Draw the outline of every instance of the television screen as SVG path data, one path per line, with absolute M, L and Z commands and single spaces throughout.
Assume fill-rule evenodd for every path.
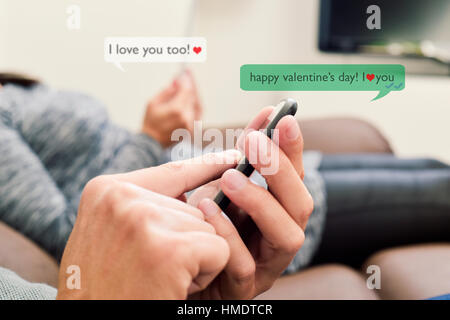
M 450 0 L 354 0 L 322 0 L 320 10 L 319 48 L 323 51 L 334 52 L 360 52 L 405 55 L 415 55 L 428 56 L 443 60 L 448 59 L 450 54 Z

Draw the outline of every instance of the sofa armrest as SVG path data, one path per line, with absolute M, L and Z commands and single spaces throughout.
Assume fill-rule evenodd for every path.
M 299 122 L 304 139 L 305 146 L 305 150 L 317 150 L 327 154 L 332 153 L 391 153 L 393 152 L 387 140 L 376 127 L 365 121 L 352 118 L 323 118 L 321 119 L 301 120 Z M 243 124 L 236 126 L 229 126 L 226 128 L 218 128 L 224 137 L 226 137 L 225 133 L 226 129 L 235 129 L 244 128 Z M 203 141 L 203 148 L 212 142 L 207 141 Z M 222 148 L 226 148 L 224 139 Z M 235 136 L 234 145 L 237 140 Z
M 301 127 L 305 143 L 305 149 L 322 151 L 324 153 L 391 153 L 393 152 L 386 138 L 382 135 L 380 131 L 371 124 L 363 120 L 350 118 L 325 118 L 321 119 L 305 120 L 299 122 Z
M 377 290 L 382 299 L 425 299 L 450 293 L 450 243 L 431 243 L 429 244 L 422 244 L 386 249 L 375 254 L 366 261 L 363 267 L 363 271 L 370 265 L 376 265 L 380 267 L 381 277 L 381 289 Z
M 376 291 L 367 288 L 366 281 L 364 275 L 346 266 L 335 264 L 327 264 L 318 266 L 311 267 L 291 275 L 283 276 L 276 281 L 271 289 L 257 297 L 258 300 L 262 299 L 287 300 L 369 300 L 375 300 L 379 299 Z

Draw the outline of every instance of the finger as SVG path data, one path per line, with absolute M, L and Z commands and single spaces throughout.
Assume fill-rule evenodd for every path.
M 158 216 L 162 219 L 157 222 L 163 226 L 163 227 L 168 228 L 173 231 L 182 232 L 186 232 L 197 231 L 209 233 L 216 234 L 215 228 L 210 224 L 201 219 L 199 219 L 185 211 L 178 210 L 162 206 L 158 206 L 166 213 L 162 216 Z
M 202 210 L 205 215 L 205 219 L 213 226 L 217 234 L 226 240 L 230 249 L 230 257 L 224 271 L 224 279 L 221 283 L 221 290 L 231 297 L 241 299 L 248 299 L 253 297 L 247 295 L 254 290 L 251 290 L 254 283 L 255 272 L 256 266 L 253 258 L 236 229 L 229 219 L 223 214 L 218 206 L 210 199 L 204 199 L 199 204 L 198 208 Z
M 264 176 L 271 192 L 289 214 L 300 226 L 304 230 L 313 207 L 312 197 L 298 174 L 291 161 L 286 155 L 274 142 L 261 132 L 256 131 L 251 133 L 247 136 L 245 152 L 247 157 L 256 170 Z
M 250 121 L 246 127 L 246 129 L 250 129 L 257 130 L 262 129 L 268 118 L 274 109 L 274 107 L 272 106 L 269 106 L 265 107 L 259 112 L 257 116 Z
M 142 189 L 146 191 L 146 193 L 142 199 L 156 204 L 162 207 L 169 208 L 176 211 L 180 211 L 188 213 L 192 216 L 198 218 L 196 219 L 204 220 L 204 216 L 202 212 L 197 208 L 184 202 L 171 197 L 160 194 L 148 190 Z
M 182 210 L 185 208 L 176 209 L 172 207 L 168 207 L 162 204 L 142 198 L 138 198 L 128 203 L 128 207 L 133 208 L 134 212 L 140 212 L 152 218 L 152 226 L 158 226 L 163 229 L 167 229 L 171 231 L 182 232 L 187 232 L 196 231 L 217 234 L 213 226 L 203 220 L 203 214 L 200 210 L 196 208 L 200 213 L 202 218 L 201 219 L 187 211 Z M 159 213 L 164 212 L 164 215 Z
M 237 149 L 242 150 L 244 150 L 245 142 L 246 135 L 252 131 L 262 129 L 267 122 L 269 116 L 275 108 L 272 106 L 267 106 L 260 111 L 257 116 L 250 121 L 242 133 L 237 140 L 237 144 L 236 145 Z
M 188 204 L 195 207 L 198 207 L 198 205 L 202 200 L 206 198 L 213 199 L 217 194 L 220 190 L 220 179 L 216 179 L 196 189 L 189 197 L 187 201 Z
M 177 84 L 178 90 L 175 95 L 174 99 L 178 102 L 174 104 L 177 107 L 182 108 L 193 107 L 195 98 L 195 94 L 193 84 L 191 78 L 184 72 L 177 78 Z
M 301 177 L 302 181 L 304 177 L 303 154 L 303 150 L 304 142 L 300 128 L 297 120 L 293 116 L 289 115 L 282 118 L 277 125 L 276 129 L 279 133 L 278 145 L 282 149 L 293 165 L 297 173 Z
M 195 104 L 197 103 L 197 99 L 191 78 L 189 77 L 187 73 L 183 72 L 178 79 L 178 90 L 174 97 L 173 103 L 171 104 L 172 108 L 172 112 L 180 118 L 181 123 L 181 127 L 186 129 L 190 132 L 193 132 L 194 121 L 196 120 L 196 115 Z
M 222 237 L 202 232 L 187 232 L 189 233 L 182 233 L 188 237 L 188 245 L 185 250 L 189 250 L 190 260 L 194 262 L 191 266 L 190 270 L 193 281 L 189 289 L 189 294 L 195 293 L 204 289 L 211 283 L 224 268 L 228 261 L 230 254 L 230 250 L 226 241 Z
M 265 189 L 252 183 L 248 178 L 238 171 L 232 169 L 225 172 L 221 181 L 222 190 L 230 199 L 235 204 L 243 210 L 247 212 L 261 233 L 263 240 L 259 248 L 257 259 L 257 268 L 256 275 L 266 283 L 270 283 L 280 275 L 289 264 L 293 257 L 303 244 L 305 238 L 303 231 L 291 217 L 286 212 L 277 200 Z M 256 278 L 256 282 L 260 281 Z
M 163 195 L 146 189 L 134 184 L 127 182 L 118 181 L 116 186 L 108 191 L 108 195 L 117 202 L 117 206 L 123 204 L 123 199 L 130 199 L 136 202 L 148 203 L 162 207 L 184 212 L 189 214 L 197 219 L 204 220 L 203 212 L 197 208 L 178 199 Z M 108 176 L 113 180 L 110 184 L 114 183 L 118 180 L 113 176 Z
M 177 86 L 176 88 L 175 81 L 168 86 L 162 89 L 151 101 L 152 103 L 149 105 L 159 105 L 172 99 L 177 91 Z
M 175 198 L 182 194 L 219 177 L 226 170 L 235 166 L 238 161 L 242 156 L 239 151 L 232 149 L 221 152 L 207 154 L 200 157 L 181 161 L 170 162 L 159 166 L 138 170 L 132 172 L 114 175 L 117 180 L 134 184 L 146 189 Z
M 246 212 L 252 219 L 272 248 L 291 254 L 296 251 L 303 241 L 303 231 L 285 210 L 269 191 L 253 183 L 244 175 L 240 172 L 234 169 L 229 169 L 223 175 L 220 184 L 224 193 L 228 196 L 233 203 Z
M 191 81 L 191 83 L 193 87 L 193 92 L 195 96 L 194 113 L 195 111 L 195 120 L 200 120 L 203 112 L 203 107 L 202 109 L 201 101 L 199 96 L 199 92 L 193 74 L 190 69 L 185 69 L 184 71 L 189 77 Z

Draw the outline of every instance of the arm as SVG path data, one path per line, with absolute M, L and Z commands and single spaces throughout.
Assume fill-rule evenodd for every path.
M 36 155 L 23 141 L 19 134 L 13 129 L 0 123 L 0 136 L 2 137 L 0 145 L 0 169 L 0 219 L 6 223 L 30 238 L 56 257 L 60 257 L 72 227 L 72 222 L 75 218 L 75 212 L 68 204 L 65 198 Z
M 110 130 L 112 131 L 117 130 L 124 131 L 125 139 L 120 145 L 108 147 L 104 144 L 102 153 L 97 156 L 101 157 L 105 157 L 105 165 L 98 174 L 110 174 L 126 172 L 145 168 L 158 165 L 165 162 L 164 151 L 160 144 L 153 138 L 145 134 L 134 134 L 126 131 L 111 124 Z

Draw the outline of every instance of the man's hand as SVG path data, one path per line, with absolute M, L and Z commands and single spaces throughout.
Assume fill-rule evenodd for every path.
M 192 135 L 194 121 L 201 119 L 202 110 L 197 91 L 194 79 L 190 71 L 186 70 L 179 76 L 175 79 L 171 85 L 164 89 L 156 96 L 148 102 L 145 117 L 143 122 L 142 131 L 156 139 L 163 147 L 167 147 L 174 143 L 171 139 L 172 132 L 177 129 L 187 129 Z
M 299 126 L 294 117 L 286 116 L 278 124 L 279 146 L 259 131 L 252 131 L 242 139 L 247 157 L 255 168 L 264 176 L 269 187 L 269 191 L 253 183 L 241 173 L 233 169 L 227 170 L 220 180 L 211 183 L 197 190 L 189 199 L 189 203 L 196 205 L 204 212 L 206 220 L 214 226 L 217 234 L 226 239 L 230 248 L 230 258 L 223 272 L 204 290 L 190 297 L 195 298 L 230 299 L 250 299 L 269 289 L 288 265 L 304 242 L 304 230 L 313 208 L 313 199 L 303 183 L 304 170 L 302 161 L 303 141 Z M 210 199 L 217 194 L 219 186 L 232 202 L 226 213 L 229 219 L 221 213 L 220 208 Z M 250 124 L 248 129 L 258 129 L 273 109 L 269 107 L 263 110 Z M 278 166 L 278 170 L 267 170 L 271 173 L 265 173 L 264 168 Z M 264 151 L 264 145 L 269 147 Z
M 204 220 L 203 212 L 175 198 L 183 198 L 185 192 L 218 177 L 227 169 L 235 166 L 240 153 L 235 151 L 208 155 L 202 158 L 170 163 L 157 167 L 135 171 L 131 173 L 97 177 L 89 182 L 83 192 L 76 223 L 65 250 L 60 269 L 58 299 L 182 299 L 205 288 L 223 268 L 229 259 L 229 248 L 227 242 L 215 233 L 214 228 Z M 66 285 L 67 277 L 66 270 L 71 264 L 80 268 L 81 289 L 69 289 Z

